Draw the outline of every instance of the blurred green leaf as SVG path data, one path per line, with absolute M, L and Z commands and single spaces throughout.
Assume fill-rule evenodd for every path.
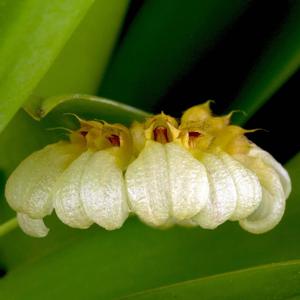
M 271 264 L 243 270 L 194 280 L 159 288 L 123 298 L 121 299 L 136 300 L 148 300 L 153 299 L 157 300 L 172 299 L 184 300 L 195 299 L 231 299 L 255 299 L 259 300 L 272 299 L 290 299 L 290 297 L 300 296 L 300 260 L 285 263 Z
M 38 0 L 19 0 L 11 1 L 5 0 L 1 2 L 0 25 L 0 34 L 1 38 L 0 49 L 0 94 L 1 98 L 0 105 L 0 131 L 1 131 L 23 103 L 45 73 L 73 31 L 92 3 L 92 0 L 46 0 L 42 1 Z
M 152 112 L 153 106 L 174 82 L 190 69 L 192 65 L 205 51 L 209 49 L 220 35 L 224 32 L 225 28 L 235 20 L 244 10 L 247 6 L 249 1 L 236 0 L 224 1 L 215 0 L 207 1 L 192 0 L 187 2 L 183 0 L 166 0 L 162 1 L 145 1 L 130 27 L 109 67 L 100 90 L 100 95 L 127 103 Z
M 87 119 L 92 119 L 105 120 L 108 122 L 113 122 L 116 120 L 121 123 L 128 125 L 134 120 L 140 121 L 143 120 L 150 115 L 150 114 L 125 104 L 111 100 L 91 95 L 77 94 L 73 94 L 69 95 L 65 95 L 50 97 L 39 102 L 40 106 L 26 106 L 25 108 L 32 117 L 37 120 L 42 120 L 43 123 L 47 123 L 50 126 L 68 126 L 64 122 L 64 114 L 72 113 L 80 117 L 84 116 Z
M 33 92 L 34 96 L 45 98 L 57 95 L 75 93 L 81 93 L 96 94 L 98 88 L 112 51 L 114 45 L 122 24 L 129 0 L 97 0 L 90 8 L 88 12 L 82 21 L 76 29 L 46 74 Z
M 279 29 L 274 35 L 273 39 L 267 44 L 267 47 L 260 57 L 257 63 L 252 70 L 241 89 L 235 101 L 232 102 L 230 106 L 230 110 L 235 109 L 245 110 L 246 114 L 236 114 L 233 119 L 236 123 L 243 124 L 285 83 L 300 67 L 300 1 L 292 1 L 289 13 L 285 20 Z

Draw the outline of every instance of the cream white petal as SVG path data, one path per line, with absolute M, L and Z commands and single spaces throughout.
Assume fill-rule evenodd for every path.
M 243 163 L 250 169 L 255 172 L 259 179 L 262 187 L 262 200 L 258 208 L 250 216 L 245 219 L 240 221 L 241 227 L 250 232 L 258 234 L 263 233 L 270 230 L 276 226 L 280 221 L 284 213 L 285 207 L 285 196 L 281 181 L 279 176 L 277 172 L 272 168 L 266 164 L 259 160 L 254 158 L 248 158 L 244 156 L 237 156 L 240 160 Z
M 53 187 L 58 177 L 69 164 L 73 160 L 80 154 L 80 147 L 64 142 L 60 142 L 58 143 L 49 145 L 39 151 L 35 152 L 24 160 L 21 163 L 10 176 L 6 184 L 5 193 L 6 198 L 9 204 L 14 210 L 25 213 L 34 218 L 41 218 L 51 213 L 53 208 L 53 206 L 50 195 Z
M 116 164 L 114 156 L 106 151 L 105 150 L 94 153 L 87 163 L 81 179 L 81 197 L 84 209 L 88 217 L 102 227 L 108 230 L 116 229 L 121 227 L 128 216 L 129 209 L 127 203 L 127 193 L 123 176 L 121 169 Z
M 26 234 L 31 236 L 34 237 L 40 237 L 38 238 L 44 237 L 48 234 L 49 230 L 46 226 L 43 221 L 43 219 L 34 219 L 25 214 L 21 213 L 17 213 L 17 220 L 20 227 Z
M 210 186 L 210 198 L 206 206 L 201 210 L 199 214 L 192 219 L 197 222 L 201 227 L 209 229 L 214 229 L 219 225 L 223 223 L 230 218 L 235 210 L 237 202 L 237 194 L 233 179 L 226 166 L 224 163 L 217 155 L 205 153 L 202 158 L 201 161 L 206 168 L 207 173 Z
M 189 219 L 197 214 L 206 204 L 209 198 L 209 185 L 206 170 L 203 164 L 192 156 L 189 152 L 182 147 L 174 143 L 169 143 L 165 145 L 167 156 L 170 192 L 171 210 L 171 215 L 177 222 Z
M 262 191 L 258 177 L 252 171 L 245 167 L 239 162 L 226 153 L 224 152 L 220 152 L 219 158 L 221 158 L 226 167 L 233 179 L 237 193 L 237 204 L 234 212 L 230 218 L 231 221 L 243 219 L 253 213 L 260 203 L 262 198 Z
M 140 219 L 151 226 L 164 226 L 169 220 L 169 210 L 170 196 L 168 174 L 167 158 L 164 145 L 153 141 L 147 141 L 145 146 L 137 158 L 129 165 L 125 176 L 129 201 L 129 205 L 132 211 L 139 216 Z
M 287 199 L 291 191 L 291 181 L 288 173 L 286 170 L 271 154 L 254 144 L 251 144 L 251 147 L 249 152 L 248 155 L 252 157 L 256 157 L 261 159 L 267 164 L 273 168 L 278 174 L 283 187 L 285 194 L 285 196 Z
M 64 223 L 72 227 L 77 228 L 88 228 L 93 222 L 87 215 L 83 207 L 81 196 L 81 179 L 88 160 L 93 156 L 93 152 L 89 150 L 80 155 L 77 159 L 72 162 L 69 166 L 62 174 L 59 178 L 53 190 L 53 201 L 56 213 L 60 220 Z

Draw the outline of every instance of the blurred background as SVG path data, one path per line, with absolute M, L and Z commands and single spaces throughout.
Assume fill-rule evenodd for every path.
M 212 99 L 216 101 L 212 107 L 215 113 L 225 113 L 232 109 L 244 109 L 238 105 L 244 101 L 253 102 L 250 113 L 235 119 L 249 129 L 261 128 L 266 130 L 256 132 L 249 137 L 270 152 L 283 163 L 284 163 L 300 150 L 300 141 L 295 137 L 298 126 L 296 104 L 300 94 L 298 86 L 300 81 L 299 60 L 300 37 L 292 40 L 292 36 L 300 36 L 299 1 L 262 1 L 258 0 L 246 1 L 213 1 L 209 3 L 205 1 L 150 1 L 134 0 L 130 4 L 120 36 L 99 91 L 99 95 L 127 103 L 134 103 L 141 108 L 155 113 L 162 111 L 177 116 L 190 106 Z M 276 71 L 286 72 L 285 68 L 290 64 L 293 59 L 291 70 L 281 80 L 276 78 Z M 297 48 L 287 62 L 287 47 Z M 289 32 L 282 31 L 291 26 L 290 22 L 295 22 Z M 261 106 L 255 104 L 257 101 Z

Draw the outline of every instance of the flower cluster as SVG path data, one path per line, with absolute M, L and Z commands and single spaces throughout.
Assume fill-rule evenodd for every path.
M 248 140 L 245 135 L 248 131 L 230 124 L 230 114 L 225 116 L 213 116 L 208 103 L 196 106 L 185 111 L 180 121 L 162 113 L 147 119 L 144 123 L 134 122 L 129 129 L 120 124 L 109 124 L 104 122 L 80 120 L 80 128 L 70 134 L 69 141 L 63 141 L 47 146 L 26 158 L 11 175 L 7 181 L 5 193 L 9 205 L 16 211 L 19 224 L 23 231 L 31 236 L 42 237 L 47 235 L 48 229 L 42 219 L 54 211 L 63 223 L 75 228 L 87 228 L 95 223 L 108 230 L 119 229 L 130 214 L 135 214 L 145 223 L 154 227 L 168 227 L 175 224 L 213 229 L 228 220 L 239 221 L 241 227 L 250 232 L 259 234 L 268 231 L 278 224 L 284 213 L 286 200 L 291 190 L 291 183 L 288 173 L 272 156 Z

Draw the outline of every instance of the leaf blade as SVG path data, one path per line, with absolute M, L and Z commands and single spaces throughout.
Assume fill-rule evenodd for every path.
M 243 298 L 252 299 L 267 299 L 271 298 L 282 299 L 286 299 L 300 294 L 300 276 L 299 272 L 300 268 L 300 260 L 295 261 L 266 265 L 227 273 L 175 284 L 171 286 L 163 287 L 119 299 L 137 300 L 164 299 L 197 299 L 201 298 L 210 299 L 239 299 Z
M 128 0 L 112 0 L 108 2 L 104 0 L 96 0 L 93 4 L 59 54 L 43 78 L 33 92 L 36 97 L 46 98 L 58 95 L 76 93 L 96 94 L 98 88 L 115 44 L 128 6 Z
M 0 47 L 0 76 L 1 80 L 0 91 L 1 98 L 4 99 L 0 103 L 0 132 L 5 127 L 8 122 L 27 98 L 40 79 L 48 69 L 60 50 L 90 6 L 94 0 L 57 1 L 59 0 L 41 2 L 36 0 L 31 0 L 19 1 L 14 1 L 12 13 L 12 6 L 6 3 L 11 1 L 4 1 L 4 8 L 1 12 L 4 17 L 0 20 L 5 24 L 4 29 L 3 42 Z M 11 14 L 14 18 L 13 21 L 8 19 Z

